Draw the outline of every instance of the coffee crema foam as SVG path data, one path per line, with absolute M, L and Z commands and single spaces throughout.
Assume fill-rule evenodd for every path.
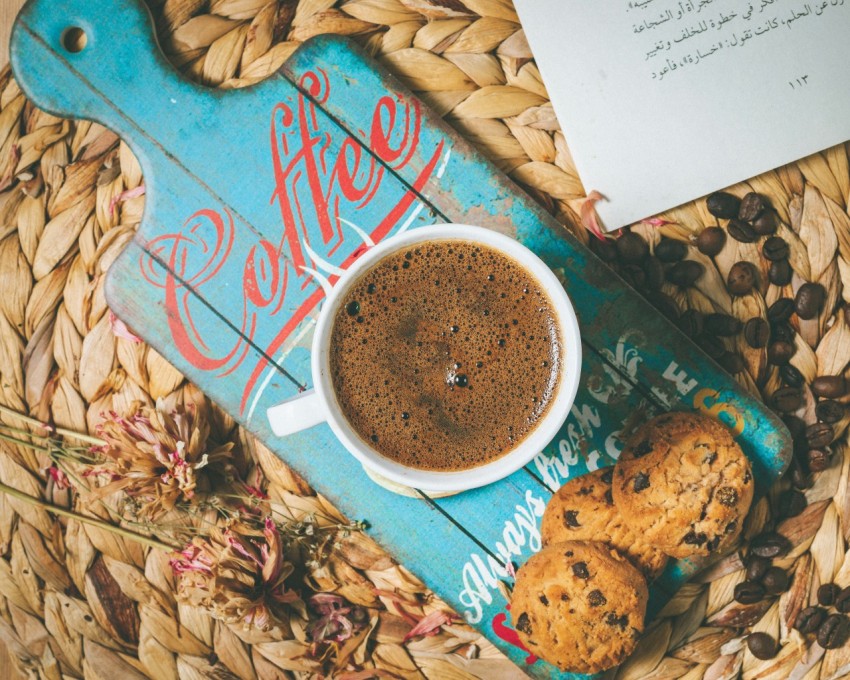
M 516 447 L 545 415 L 557 387 L 563 351 L 555 309 L 538 280 L 518 262 L 489 247 L 457 238 L 420 243 L 388 255 L 358 277 L 340 304 L 332 329 L 330 371 L 337 402 L 350 425 L 366 443 L 388 458 L 409 467 L 441 471 L 463 470 L 489 463 Z

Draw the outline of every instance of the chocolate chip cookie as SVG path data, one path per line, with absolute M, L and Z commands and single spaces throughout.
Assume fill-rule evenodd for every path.
M 645 579 L 634 566 L 608 546 L 598 542 L 571 541 L 549 545 L 528 560 L 518 572 L 511 602 L 511 613 L 513 625 L 525 646 L 533 653 L 564 671 L 580 673 L 595 673 L 618 665 L 632 652 L 643 629 L 648 593 Z
M 549 501 L 542 519 L 541 534 L 544 545 L 570 540 L 593 540 L 605 543 L 623 555 L 649 579 L 655 578 L 663 569 L 668 559 L 666 554 L 645 542 L 640 535 L 631 530 L 618 512 L 612 497 L 612 480 L 614 469 L 610 467 L 591 472 L 566 482 Z
M 630 528 L 646 541 L 674 557 L 706 556 L 729 547 L 737 540 L 753 497 L 754 487 L 750 463 L 726 427 L 714 419 L 694 413 L 668 413 L 653 419 L 641 426 L 627 443 L 614 470 L 613 497 L 617 508 Z

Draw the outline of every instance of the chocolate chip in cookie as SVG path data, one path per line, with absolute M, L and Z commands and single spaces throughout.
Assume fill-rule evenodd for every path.
M 601 606 L 607 604 L 607 600 L 601 590 L 596 589 L 590 592 L 588 596 L 588 602 L 592 607 L 596 607 Z
M 645 439 L 638 443 L 634 450 L 634 454 L 637 459 L 649 453 L 653 450 L 653 445 L 650 439 Z

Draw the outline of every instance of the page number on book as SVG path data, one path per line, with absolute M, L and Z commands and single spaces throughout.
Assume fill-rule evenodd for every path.
M 789 86 L 793 89 L 799 89 L 803 87 L 808 84 L 808 75 L 804 75 L 797 78 L 788 81 Z

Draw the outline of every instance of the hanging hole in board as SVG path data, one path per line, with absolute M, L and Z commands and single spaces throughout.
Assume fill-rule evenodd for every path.
M 68 28 L 63 32 L 61 40 L 63 48 L 70 53 L 79 53 L 86 47 L 87 41 L 87 36 L 85 32 L 82 28 L 74 26 Z

